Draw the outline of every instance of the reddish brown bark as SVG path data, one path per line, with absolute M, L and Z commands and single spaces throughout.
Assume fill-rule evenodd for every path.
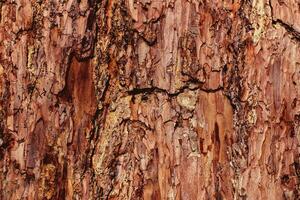
M 284 1 L 270 0 L 241 1 L 151 0 L 97 0 L 42 1 L 25 0 L 15 1 L 11 0 L 0 3 L 0 160 L 0 199 L 202 199 L 299 199 L 300 162 L 299 158 L 300 114 L 299 98 L 300 62 L 300 14 L 299 3 L 295 0 Z

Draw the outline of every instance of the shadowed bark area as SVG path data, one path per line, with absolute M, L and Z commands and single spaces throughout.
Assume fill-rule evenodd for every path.
M 0 2 L 0 186 L 0 199 L 159 199 L 189 200 L 218 199 L 299 199 L 300 169 L 299 150 L 300 128 L 300 19 L 300 3 L 296 0 L 235 0 L 213 1 L 197 0 L 53 0 L 38 1 L 30 0 L 7 1 Z

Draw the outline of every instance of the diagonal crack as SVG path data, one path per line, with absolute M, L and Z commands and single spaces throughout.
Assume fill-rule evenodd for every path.
M 277 24 L 284 28 L 287 32 L 289 34 L 293 36 L 292 39 L 294 39 L 299 42 L 300 42 L 300 32 L 293 27 L 293 25 L 291 25 L 285 22 L 281 19 L 274 19 L 274 10 L 272 5 L 271 0 L 269 0 L 269 4 L 271 12 L 271 16 L 272 24 L 275 25 Z
M 294 28 L 293 27 L 293 26 L 285 22 L 280 19 L 275 19 L 277 20 L 272 19 L 272 24 L 277 24 L 283 27 L 289 34 L 293 36 L 293 39 L 295 39 L 300 42 L 300 32 L 298 31 Z

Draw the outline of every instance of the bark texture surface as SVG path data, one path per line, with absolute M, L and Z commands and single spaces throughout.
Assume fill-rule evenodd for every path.
M 32 0 L 6 0 L 0 2 L 0 187 L 0 199 L 173 199 L 193 200 L 214 199 L 300 199 L 300 159 L 299 155 L 300 119 L 300 2 L 296 0 L 210 0 Z

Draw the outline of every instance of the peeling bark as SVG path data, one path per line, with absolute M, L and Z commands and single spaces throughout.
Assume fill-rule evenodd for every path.
M 102 0 L 37 1 L 25 0 L 15 1 L 9 0 L 0 2 L 0 189 L 0 199 L 212 199 L 299 199 L 300 167 L 299 153 L 300 125 L 300 20 L 299 2 L 295 0 L 284 1 L 270 0 L 243 1 L 149 0 Z

